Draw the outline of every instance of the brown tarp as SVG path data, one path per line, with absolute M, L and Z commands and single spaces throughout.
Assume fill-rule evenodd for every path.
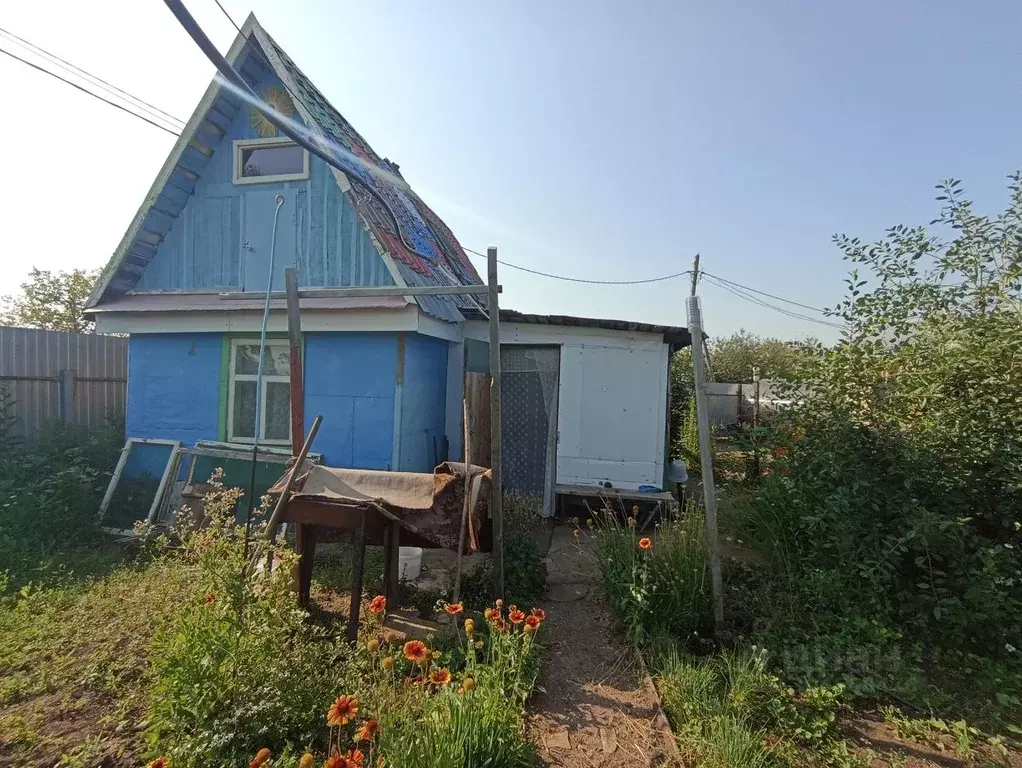
M 464 502 L 465 480 L 465 467 L 464 463 L 446 462 L 437 467 L 432 474 L 336 468 L 310 464 L 297 481 L 291 501 L 322 502 L 324 510 L 332 504 L 359 506 L 373 511 L 375 505 L 380 505 L 433 546 L 457 549 Z M 484 520 L 487 514 L 492 470 L 469 464 L 468 468 L 470 480 L 470 495 L 473 502 L 470 527 L 465 536 L 466 549 L 474 550 Z M 270 491 L 280 492 L 287 478 L 282 478 Z

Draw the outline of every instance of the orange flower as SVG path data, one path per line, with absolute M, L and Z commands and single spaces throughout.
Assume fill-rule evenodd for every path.
M 386 597 L 382 595 L 376 595 L 370 602 L 368 607 L 369 611 L 375 614 L 382 613 L 386 608 Z
M 526 629 L 534 630 L 538 629 L 541 623 L 541 619 L 535 615 L 531 615 L 525 618 Z
M 347 753 L 348 764 L 349 768 L 361 768 L 363 765 L 365 755 L 357 748 Z
M 652 546 L 652 542 L 650 538 L 644 537 L 639 540 L 638 545 L 640 549 L 645 550 L 650 550 Z
M 332 726 L 343 726 L 355 718 L 358 710 L 357 696 L 343 695 L 338 697 L 328 710 L 327 719 L 328 724 Z
M 421 664 L 427 661 L 430 656 L 428 649 L 423 642 L 416 640 L 405 642 L 403 649 L 404 657 L 414 663 Z
M 334 754 L 327 759 L 322 768 L 348 768 L 349 764 L 347 759 L 338 754 Z
M 160 757 L 148 763 L 146 768 L 169 768 L 170 764 L 169 758 L 165 757 Z
M 423 676 L 420 674 L 413 677 L 406 677 L 404 681 L 407 685 L 418 686 L 423 683 Z
M 204 597 L 204 601 L 206 605 L 212 605 L 215 601 L 215 594 L 211 591 L 207 591 Z
M 304 753 L 299 762 L 299 768 L 311 768 L 315 758 L 311 753 Z
M 513 624 L 517 625 L 522 623 L 525 619 L 525 614 L 520 610 L 515 608 L 509 612 L 509 619 Z
M 434 668 L 430 674 L 430 682 L 436 685 L 440 686 L 449 684 L 451 680 L 451 673 L 449 669 L 445 668 Z
M 498 616 L 492 621 L 492 625 L 494 629 L 498 631 L 502 631 L 506 630 L 508 626 L 504 620 Z
M 788 455 L 787 449 L 783 447 L 776 447 L 772 454 L 776 457 L 784 457 Z
M 400 633 L 392 630 L 386 630 L 383 636 L 384 642 L 389 645 L 400 641 L 401 637 Z
M 379 731 L 378 721 L 374 719 L 370 719 L 365 721 L 356 732 L 355 737 L 356 741 L 371 741 Z
M 250 763 L 248 768 L 259 768 L 271 758 L 271 751 L 267 748 L 261 748 L 256 754 Z
M 460 603 L 447 604 L 444 609 L 446 613 L 453 616 L 461 613 L 464 608 L 463 604 L 459 602 Z
M 533 607 L 530 612 L 531 615 L 537 617 L 540 621 L 544 621 L 546 618 L 546 614 L 544 610 L 537 607 Z

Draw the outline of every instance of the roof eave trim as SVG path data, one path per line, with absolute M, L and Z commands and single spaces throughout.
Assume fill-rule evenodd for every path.
M 194 136 L 209 110 L 223 89 L 215 74 L 202 98 L 183 129 L 139 209 L 96 283 L 86 302 L 86 308 L 97 306 L 123 263 L 129 249 L 142 228 L 143 222 L 169 180 L 182 155 Z M 227 61 L 233 65 L 242 52 L 250 34 L 258 25 L 254 15 L 250 14 L 226 55 Z

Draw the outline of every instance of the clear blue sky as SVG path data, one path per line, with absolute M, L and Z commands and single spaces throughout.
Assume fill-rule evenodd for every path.
M 925 223 L 936 215 L 933 184 L 947 175 L 961 178 L 982 211 L 997 212 L 1005 202 L 1004 176 L 1022 165 L 1022 3 L 1012 0 L 966 3 L 942 0 L 747 2 L 391 2 L 223 0 L 239 23 L 250 9 L 377 151 L 399 162 L 406 177 L 471 249 L 497 245 L 504 259 L 543 270 L 600 279 L 638 279 L 687 268 L 696 250 L 713 273 L 818 307 L 837 301 L 846 269 L 829 237 L 839 231 L 874 239 L 889 225 Z M 113 250 L 171 146 L 170 137 L 5 58 L 0 64 L 9 110 L 0 127 L 4 167 L 0 292 L 12 291 L 29 267 L 100 266 Z M 4 5 L 0 24 L 187 119 L 213 71 L 159 0 L 98 1 Z M 593 288 L 503 270 L 504 303 L 517 309 L 684 324 L 685 280 L 648 287 Z M 715 336 L 744 327 L 769 335 L 833 337 L 833 332 L 741 301 L 711 285 L 703 293 L 708 331 Z M 223 51 L 235 32 L 210 0 L 186 2 Z

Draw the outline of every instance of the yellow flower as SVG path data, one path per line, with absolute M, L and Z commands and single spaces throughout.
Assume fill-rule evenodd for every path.
M 629 527 L 633 529 L 636 525 L 636 519 L 632 517 L 629 517 L 627 522 Z
M 485 643 L 481 640 L 475 642 L 475 648 L 478 649 L 482 649 Z
M 434 650 L 433 652 L 432 650 L 432 657 L 435 661 L 436 660 L 440 659 L 442 652 L 438 650 Z
M 467 691 L 472 690 L 475 686 L 475 680 L 471 677 L 466 677 L 462 682 L 462 687 Z
M 380 645 L 378 639 L 374 638 L 368 641 L 367 645 L 367 649 L 372 653 L 378 652 Z
M 249 768 L 259 768 L 271 758 L 271 751 L 267 748 L 263 748 L 258 751 L 253 759 L 249 764 Z
M 299 768 L 311 768 L 315 758 L 311 753 L 305 753 L 301 758 L 299 762 Z
M 165 757 L 160 757 L 147 764 L 147 768 L 169 768 L 170 764 L 169 758 Z
M 394 659 L 390 656 L 386 656 L 382 661 L 382 665 L 385 670 L 389 671 L 393 669 L 394 665 Z
M 470 635 L 474 632 L 474 621 L 470 618 L 465 620 L 464 625 L 465 632 Z

